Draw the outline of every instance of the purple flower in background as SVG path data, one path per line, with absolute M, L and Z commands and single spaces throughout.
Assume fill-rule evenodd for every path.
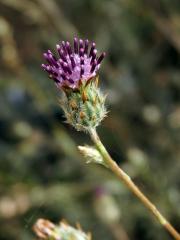
M 76 38 L 74 38 L 74 45 L 72 48 L 70 43 L 62 41 L 60 45 L 56 45 L 58 54 L 59 54 L 58 58 L 55 57 L 53 53 L 49 49 L 44 55 L 45 60 L 46 58 L 47 64 L 42 64 L 43 69 L 49 73 L 49 77 L 54 80 L 58 88 L 70 88 L 75 89 L 79 87 L 80 83 L 86 82 L 93 77 L 96 76 L 97 72 L 99 69 L 102 61 L 105 56 L 105 53 L 103 53 L 98 57 L 95 43 L 93 42 L 90 44 L 88 40 L 84 40 Z

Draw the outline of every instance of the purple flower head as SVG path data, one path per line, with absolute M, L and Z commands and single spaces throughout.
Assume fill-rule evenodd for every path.
M 43 69 L 48 72 L 50 78 L 54 80 L 58 88 L 63 88 L 63 87 L 75 89 L 79 87 L 79 82 L 87 82 L 91 78 L 95 76 L 100 67 L 102 61 L 105 56 L 105 53 L 103 53 L 99 56 L 97 56 L 97 52 L 95 43 L 93 42 L 90 44 L 88 40 L 84 40 L 76 38 L 74 38 L 74 43 L 72 48 L 71 43 L 62 41 L 60 45 L 56 45 L 58 54 L 58 58 L 55 57 L 53 53 L 49 49 L 44 55 L 45 60 L 46 58 L 47 64 L 42 64 Z

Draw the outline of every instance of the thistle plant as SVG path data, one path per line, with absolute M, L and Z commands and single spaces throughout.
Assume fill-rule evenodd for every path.
M 43 69 L 48 72 L 50 78 L 53 79 L 58 89 L 62 90 L 63 96 L 61 100 L 61 106 L 64 111 L 67 122 L 73 126 L 76 130 L 88 132 L 94 144 L 94 147 L 84 146 L 79 146 L 80 151 L 88 160 L 88 161 L 103 165 L 111 170 L 129 189 L 156 218 L 159 222 L 176 240 L 180 240 L 180 235 L 168 221 L 159 211 L 155 206 L 142 192 L 131 179 L 111 157 L 102 143 L 96 131 L 96 128 L 104 118 L 107 113 L 105 105 L 105 101 L 106 97 L 101 92 L 98 85 L 99 80 L 98 71 L 106 53 L 102 53 L 98 57 L 95 43 L 93 41 L 90 45 L 89 40 L 85 40 L 74 38 L 74 46 L 72 48 L 69 42 L 62 41 L 57 47 L 58 57 L 57 57 L 49 50 L 43 55 L 48 64 L 42 64 Z

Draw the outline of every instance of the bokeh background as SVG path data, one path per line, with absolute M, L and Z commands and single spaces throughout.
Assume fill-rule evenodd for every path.
M 79 222 L 85 231 L 91 231 L 95 240 L 101 239 L 132 240 L 165 240 L 172 239 L 131 193 L 108 171 L 99 166 L 86 164 L 84 159 L 80 156 L 77 150 L 77 145 L 91 142 L 86 134 L 76 132 L 72 127 L 64 123 L 63 113 L 57 101 L 61 94 L 40 67 L 42 60 L 42 53 L 47 49 L 54 49 L 58 41 L 67 40 L 72 41 L 74 35 L 96 41 L 99 50 L 108 52 L 100 71 L 100 85 L 104 92 L 108 93 L 107 104 L 109 112 L 108 116 L 98 129 L 101 138 L 112 156 L 159 208 L 178 230 L 180 230 L 180 95 L 180 0 L 40 0 L 0 0 L 0 159 L 0 240 L 31 240 L 36 238 L 32 231 L 32 226 L 38 218 L 46 218 L 54 222 L 64 218 L 72 224 Z

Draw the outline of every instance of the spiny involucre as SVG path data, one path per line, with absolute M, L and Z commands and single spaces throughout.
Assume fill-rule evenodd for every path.
M 105 96 L 101 93 L 98 87 L 98 77 L 97 73 L 100 67 L 101 63 L 105 56 L 105 53 L 100 54 L 100 56 L 97 56 L 96 46 L 94 42 L 91 43 L 91 48 L 89 41 L 76 38 L 74 38 L 74 45 L 72 48 L 70 43 L 62 41 L 57 47 L 58 57 L 57 57 L 49 50 L 43 55 L 48 64 L 42 64 L 43 69 L 49 73 L 49 77 L 53 79 L 57 87 L 62 90 L 65 94 L 61 101 L 61 106 L 63 109 L 68 123 L 74 126 L 77 130 L 82 131 L 88 131 L 89 128 L 96 128 L 106 115 L 106 109 L 104 104 L 105 100 Z

